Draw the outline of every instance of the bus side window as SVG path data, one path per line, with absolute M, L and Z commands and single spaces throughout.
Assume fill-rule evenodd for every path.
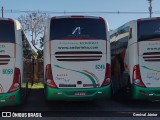
M 28 55 L 28 49 L 29 47 L 27 43 L 27 40 L 24 33 L 22 31 L 22 39 L 23 51 L 24 57 L 25 59 Z
M 129 31 L 129 41 L 132 37 L 132 28 L 130 28 Z

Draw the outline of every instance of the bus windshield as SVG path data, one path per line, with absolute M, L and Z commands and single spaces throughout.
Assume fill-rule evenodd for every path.
M 14 22 L 5 20 L 0 20 L 0 42 L 4 42 L 15 43 L 15 35 L 14 26 Z
M 100 19 L 86 18 L 60 18 L 56 19 L 52 19 L 51 21 L 50 34 L 50 40 L 67 39 L 67 38 L 72 39 L 101 39 L 105 40 L 107 39 L 106 34 L 105 22 L 104 21 Z
M 148 21 L 142 21 L 138 22 L 138 41 L 144 41 L 150 39 L 156 38 L 160 38 L 160 20 L 151 20 L 153 21 L 150 20 Z

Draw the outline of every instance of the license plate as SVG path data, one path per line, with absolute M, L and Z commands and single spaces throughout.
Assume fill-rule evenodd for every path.
M 84 92 L 77 92 L 73 95 L 78 96 L 83 96 L 87 94 Z

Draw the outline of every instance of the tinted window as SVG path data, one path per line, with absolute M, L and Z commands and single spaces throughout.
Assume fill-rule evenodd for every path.
M 106 32 L 105 23 L 104 21 L 100 19 L 82 18 L 61 18 L 57 19 L 52 19 L 51 23 L 50 32 L 50 40 L 61 39 L 68 39 L 66 38 L 73 39 L 79 38 L 86 39 L 107 39 L 106 36 Z
M 143 41 L 149 39 L 156 38 L 160 37 L 160 20 L 151 20 L 153 21 L 149 20 L 151 21 L 142 21 L 138 22 L 138 41 Z
M 0 20 L 0 42 L 9 42 L 14 43 L 15 41 L 15 37 L 14 26 L 14 22 L 10 21 L 2 20 Z

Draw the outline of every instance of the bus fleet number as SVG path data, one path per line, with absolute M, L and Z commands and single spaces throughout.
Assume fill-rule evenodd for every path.
M 105 69 L 105 65 L 96 65 L 96 67 L 95 65 L 96 69 Z
M 13 74 L 13 69 L 3 69 L 2 74 Z

